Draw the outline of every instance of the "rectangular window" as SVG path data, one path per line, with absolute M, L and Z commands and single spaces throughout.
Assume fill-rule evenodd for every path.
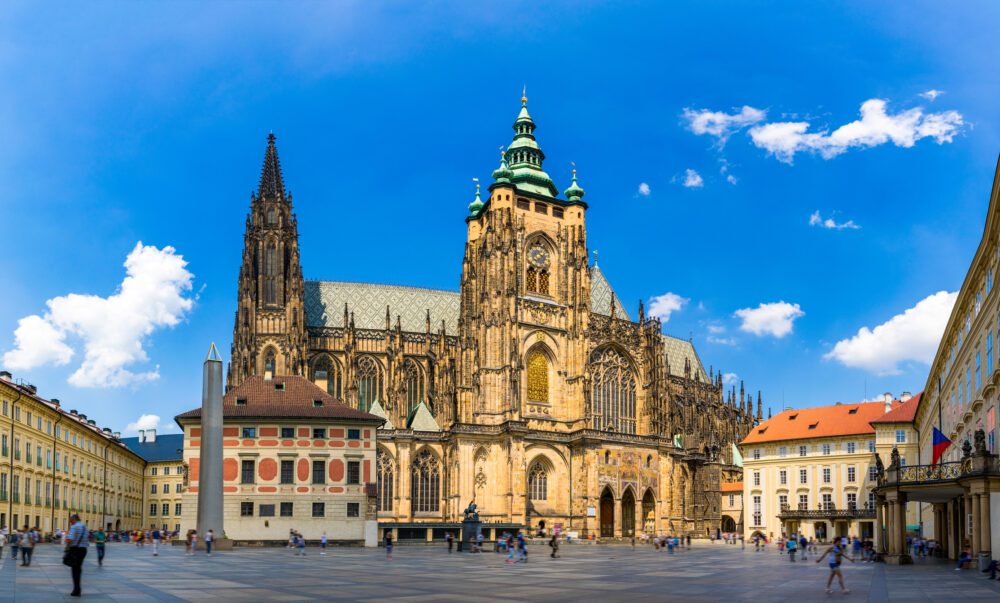
M 182 493 L 182 487 L 183 487 L 181 483 L 177 483 L 176 485 L 175 483 L 175 493 Z
M 153 494 L 157 494 L 157 484 L 151 484 L 150 489 L 150 493 Z
M 991 453 L 995 453 L 995 435 L 997 426 L 996 419 L 996 406 L 991 406 L 987 412 L 987 448 Z
M 830 455 L 831 453 L 831 445 L 828 443 L 824 443 L 822 446 L 822 454 L 825 455 Z
M 522 198 L 518 198 L 516 202 L 518 209 L 529 210 L 530 208 L 530 204 L 528 200 Z
M 360 505 L 356 502 L 347 503 L 347 517 L 359 517 Z
M 325 484 L 325 461 L 321 460 L 314 460 L 312 463 L 312 484 Z
M 735 499 L 735 495 L 731 494 L 729 495 L 728 496 L 728 505 L 731 509 L 734 505 Z
M 349 461 L 347 464 L 347 484 L 360 484 L 360 461 Z
M 295 438 L 295 427 L 281 427 L 281 438 L 287 439 L 288 438 Z
M 157 471 L 158 471 L 157 467 L 152 467 L 150 470 L 150 475 L 153 476 L 157 476 Z
M 779 456 L 780 458 L 784 458 L 787 456 L 788 448 L 783 446 L 779 448 Z
M 312 433 L 313 439 L 326 439 L 326 428 L 313 428 Z
M 281 460 L 280 483 L 283 484 L 294 484 L 294 460 Z
M 799 447 L 799 457 L 803 457 L 807 456 L 807 446 L 803 445 L 802 445 L 800 446 Z
M 181 514 L 182 508 L 182 504 L 180 503 L 175 503 L 174 515 L 179 517 L 182 513 Z
M 824 467 L 822 470 L 822 475 L 823 483 L 827 484 L 831 483 L 831 469 L 828 467 Z
M 906 431 L 901 429 L 895 431 L 895 439 L 896 443 L 906 443 Z
M 259 506 L 258 515 L 260 517 L 275 517 L 275 504 L 262 504 Z
M 807 474 L 807 470 L 805 469 L 800 469 L 799 472 L 799 483 L 802 484 L 806 484 L 808 475 Z
M 856 482 L 856 468 L 853 466 L 849 466 L 847 469 L 847 482 Z
M 779 471 L 779 479 L 780 485 L 786 485 L 787 483 L 787 471 L 783 469 Z
M 850 454 L 852 454 L 856 452 L 856 443 L 854 442 L 848 442 L 846 446 L 846 452 Z
M 753 522 L 754 526 L 758 526 L 762 525 L 761 502 L 761 496 L 757 495 L 753 497 Z
M 312 502 L 312 517 L 325 517 L 325 503 L 321 502 Z
M 548 206 L 542 203 L 536 202 L 535 205 L 535 212 L 548 215 Z
M 833 510 L 834 508 L 832 500 L 832 495 L 828 493 L 824 493 L 822 496 L 822 505 L 823 510 Z
M 243 427 L 241 431 L 241 437 L 245 439 L 251 439 L 256 438 L 256 427 Z
M 158 505 L 154 502 L 155 503 L 150 503 L 149 515 L 152 517 L 157 515 L 157 511 Z
M 875 483 L 877 479 L 877 467 L 873 465 L 869 466 L 868 477 L 869 482 Z
M 255 481 L 255 460 L 246 459 L 241 461 L 241 484 L 253 484 Z
M 986 346 L 987 358 L 986 367 L 988 371 L 993 369 L 994 365 L 993 338 L 993 333 L 991 329 L 987 334 L 986 342 Z
M 169 503 L 164 503 L 162 504 L 161 515 L 164 516 L 169 516 Z
M 754 471 L 753 474 L 753 478 L 754 486 L 760 486 L 760 472 L 758 471 Z
M 361 438 L 360 429 L 347 429 L 347 439 L 352 440 L 357 440 Z
M 170 467 L 168 466 L 166 467 L 164 467 L 164 471 L 163 472 L 165 476 L 168 475 L 170 475 Z
M 254 514 L 254 502 L 240 502 L 240 513 L 241 517 L 252 517 Z
M 753 452 L 753 459 L 758 461 L 761 457 L 761 453 L 760 449 L 754 449 Z
M 976 356 L 975 373 L 976 393 L 981 389 L 981 353 L 977 351 Z
M 553 217 L 558 218 L 563 218 L 564 216 L 564 210 L 561 208 L 554 207 L 553 210 Z
M 280 516 L 285 517 L 289 517 L 293 516 L 293 502 L 280 502 Z
M 871 453 L 875 453 L 876 451 L 875 440 L 870 440 L 868 443 L 868 452 Z
M 857 510 L 857 494 L 852 492 L 846 494 L 847 506 L 849 510 Z
M 800 494 L 798 501 L 798 510 L 808 510 L 808 494 Z
M 778 499 L 779 505 L 779 510 L 784 511 L 788 510 L 788 500 L 787 495 L 779 495 Z

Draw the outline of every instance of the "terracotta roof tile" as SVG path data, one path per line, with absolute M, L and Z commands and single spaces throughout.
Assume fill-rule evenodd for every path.
M 750 444 L 802 439 L 869 434 L 875 434 L 871 422 L 886 415 L 884 401 L 847 404 L 839 404 L 820 407 L 786 410 L 755 427 L 740 444 Z M 897 408 L 903 404 L 895 399 L 892 403 L 892 410 Z
M 383 419 L 341 403 L 306 378 L 299 376 L 277 376 L 267 381 L 261 376 L 251 376 L 237 387 L 226 393 L 223 398 L 223 418 L 255 418 L 260 419 L 277 418 L 324 419 L 349 420 L 381 424 Z M 176 420 L 201 418 L 201 407 L 177 415 Z
M 923 393 L 919 393 L 897 407 L 891 411 L 870 422 L 874 423 L 906 423 L 913 422 L 922 394 Z
M 742 493 L 743 489 L 743 482 L 735 482 L 733 483 L 722 483 L 720 488 L 721 492 L 725 493 L 727 492 Z

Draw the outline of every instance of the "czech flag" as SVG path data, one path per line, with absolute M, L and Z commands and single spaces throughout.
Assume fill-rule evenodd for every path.
M 933 456 L 932 465 L 936 465 L 947 449 L 952 443 L 938 428 L 934 427 L 933 430 Z

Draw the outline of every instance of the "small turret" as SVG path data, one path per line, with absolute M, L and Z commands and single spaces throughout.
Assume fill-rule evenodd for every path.
M 468 208 L 471 216 L 474 217 L 478 216 L 484 205 L 481 199 L 480 192 L 480 185 L 477 181 L 476 185 L 476 189 L 475 198 L 472 203 L 469 204 Z
M 564 192 L 565 195 L 568 201 L 576 203 L 582 201 L 585 191 L 578 185 L 577 180 L 576 170 L 575 167 L 572 171 L 572 179 L 571 184 Z

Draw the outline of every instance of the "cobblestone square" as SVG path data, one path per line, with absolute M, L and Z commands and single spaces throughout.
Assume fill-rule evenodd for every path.
M 824 594 L 827 566 L 809 561 L 792 563 L 772 547 L 764 553 L 729 545 L 696 542 L 692 549 L 670 554 L 645 546 L 576 544 L 562 546 L 562 558 L 551 560 L 544 545 L 531 545 L 528 564 L 507 565 L 503 554 L 448 554 L 444 546 L 396 546 L 393 561 L 386 561 L 383 549 L 331 548 L 325 556 L 310 547 L 304 559 L 283 548 L 253 549 L 188 557 L 180 547 L 164 547 L 155 558 L 150 547 L 110 544 L 104 567 L 98 567 L 93 547 L 88 554 L 83 577 L 83 599 L 129 602 L 148 601 L 464 601 L 483 599 L 514 601 L 874 601 L 918 601 L 997 600 L 1000 596 L 1000 583 L 971 570 L 956 572 L 948 562 L 903 567 L 847 562 L 843 571 L 851 594 Z M 0 569 L 0 600 L 40 602 L 70 600 L 71 578 L 57 547 L 38 546 L 31 568 L 16 567 L 7 554 Z

